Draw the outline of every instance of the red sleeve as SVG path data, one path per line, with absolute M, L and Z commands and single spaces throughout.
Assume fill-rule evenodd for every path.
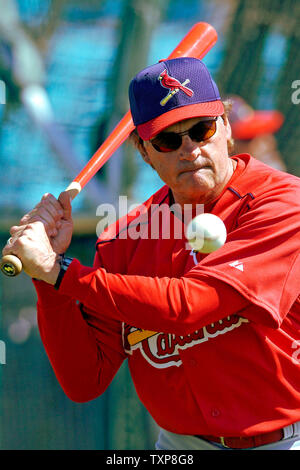
M 74 300 L 56 291 L 52 286 L 40 281 L 34 281 L 38 297 L 38 324 L 42 341 L 56 376 L 64 391 L 70 399 L 79 402 L 84 402 L 95 398 L 105 391 L 119 368 L 125 356 L 122 345 L 121 328 L 120 323 L 103 318 L 98 313 L 96 318 L 93 312 L 81 306 Z
M 185 335 L 223 318 L 224 314 L 224 305 L 226 305 L 226 314 L 230 315 L 241 311 L 249 303 L 235 289 L 220 281 L 212 279 L 205 275 L 193 276 L 186 275 L 181 278 L 168 278 L 148 277 L 137 275 L 125 275 L 108 273 L 105 269 L 101 268 L 96 269 L 83 266 L 77 260 L 73 260 L 64 277 L 60 288 L 61 292 L 77 299 L 92 310 L 97 311 L 109 318 L 122 321 L 142 329 Z

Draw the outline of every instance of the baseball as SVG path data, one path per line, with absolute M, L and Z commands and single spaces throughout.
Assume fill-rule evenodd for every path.
M 221 219 L 216 215 L 209 213 L 204 213 L 193 218 L 187 227 L 186 234 L 186 238 L 188 239 L 189 243 L 194 250 L 201 253 L 210 253 L 215 251 L 225 244 L 227 234 L 226 227 Z

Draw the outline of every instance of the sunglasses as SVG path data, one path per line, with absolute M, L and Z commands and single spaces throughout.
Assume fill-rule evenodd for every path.
M 182 144 L 182 136 L 187 135 L 195 142 L 201 142 L 209 139 L 215 134 L 216 130 L 216 122 L 219 117 L 215 117 L 207 120 L 200 121 L 188 130 L 187 131 L 175 133 L 176 132 L 162 132 L 152 139 L 150 142 L 155 149 L 159 152 L 168 153 L 177 150 Z

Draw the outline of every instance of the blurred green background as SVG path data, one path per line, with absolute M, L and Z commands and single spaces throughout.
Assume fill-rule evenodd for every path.
M 204 0 L 0 0 L 0 78 L 1 82 L 0 111 L 0 244 L 5 244 L 10 226 L 37 203 L 44 192 L 51 192 L 57 196 L 71 181 L 128 109 L 127 89 L 130 79 L 138 70 L 167 56 L 195 22 L 205 21 L 213 25 L 218 33 L 218 42 L 204 60 L 218 84 L 222 95 L 239 94 L 255 109 L 278 109 L 286 119 L 275 137 L 283 162 L 289 172 L 300 176 L 298 145 L 300 134 L 299 118 L 300 94 L 296 93 L 300 83 L 299 49 L 300 2 L 296 0 L 212 0 L 208 2 Z M 0 449 L 154 449 L 157 427 L 138 400 L 125 363 L 106 393 L 88 404 L 74 404 L 65 396 L 55 378 L 42 346 L 36 326 L 36 296 L 30 280 L 22 273 L 16 280 L 1 276 L 0 285 L 0 363 Z M 69 253 L 88 265 L 92 264 L 97 222 L 96 209 L 100 203 L 117 203 L 119 194 L 127 195 L 129 202 L 142 202 L 162 185 L 157 177 L 129 145 L 124 144 L 74 201 L 75 233 Z

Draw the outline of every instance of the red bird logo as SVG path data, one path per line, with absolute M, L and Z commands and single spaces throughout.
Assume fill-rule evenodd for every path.
M 158 79 L 159 79 L 162 86 L 170 90 L 167 96 L 161 100 L 160 104 L 163 106 L 180 90 L 184 92 L 189 97 L 193 96 L 193 91 L 189 88 L 184 85 L 187 85 L 190 81 L 191 80 L 187 79 L 182 83 L 180 81 L 173 77 L 169 76 L 166 69 L 159 75 Z

